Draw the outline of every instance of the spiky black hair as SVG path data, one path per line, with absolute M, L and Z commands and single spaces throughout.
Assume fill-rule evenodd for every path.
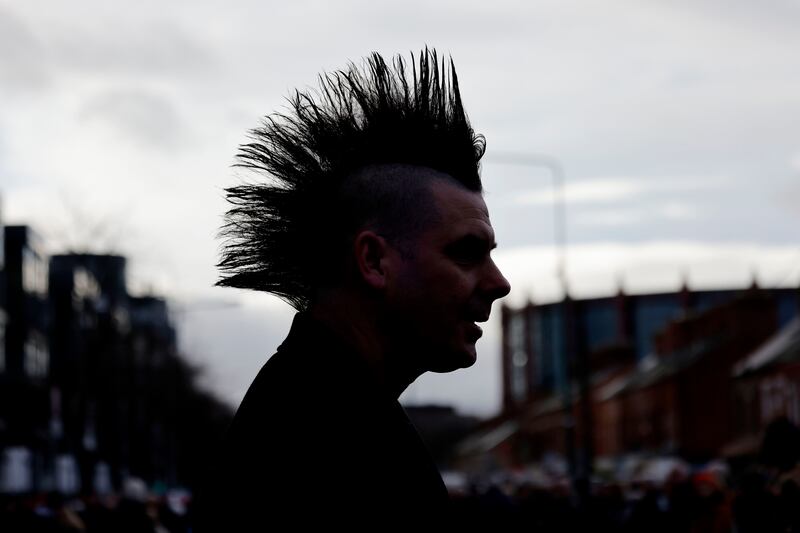
M 360 198 L 360 209 L 351 209 L 354 200 L 343 201 L 344 186 L 359 170 L 372 165 L 403 164 L 427 167 L 449 175 L 467 189 L 482 192 L 479 162 L 485 150 L 485 138 L 472 130 L 461 101 L 453 59 L 440 61 L 435 50 L 426 48 L 416 58 L 411 53 L 411 73 L 399 54 L 389 66 L 379 53 L 372 53 L 361 68 L 352 62 L 346 69 L 319 76 L 318 90 L 296 91 L 289 99 L 288 112 L 269 115 L 250 134 L 251 142 L 240 146 L 236 165 L 265 176 L 265 182 L 243 184 L 226 189 L 226 197 L 233 206 L 227 213 L 221 236 L 225 239 L 218 267 L 223 275 L 216 285 L 271 292 L 301 311 L 309 306 L 315 291 L 336 268 L 344 238 L 353 227 L 384 215 L 386 201 L 374 203 L 370 197 Z M 377 184 L 385 197 L 403 185 Z M 374 192 L 376 185 L 356 189 Z M 407 207 L 408 219 L 416 214 Z

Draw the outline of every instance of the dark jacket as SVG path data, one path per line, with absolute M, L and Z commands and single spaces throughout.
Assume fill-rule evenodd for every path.
M 443 518 L 450 504 L 443 481 L 425 446 L 397 400 L 378 388 L 364 361 L 338 337 L 304 313 L 296 315 L 287 339 L 261 369 L 240 405 L 206 485 L 196 501 L 196 531 L 268 531 L 288 520 L 295 524 L 327 522 L 371 526 L 383 524 L 418 523 L 421 517 Z

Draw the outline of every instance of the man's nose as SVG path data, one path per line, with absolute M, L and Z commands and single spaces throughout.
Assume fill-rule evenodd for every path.
M 510 284 L 500 271 L 494 261 L 490 260 L 489 270 L 487 274 L 487 278 L 485 288 L 491 302 L 509 294 L 511 288 Z

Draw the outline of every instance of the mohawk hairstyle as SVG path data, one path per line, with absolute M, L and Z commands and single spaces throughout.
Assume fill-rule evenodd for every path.
M 416 58 L 411 53 L 411 73 L 399 54 L 389 66 L 377 52 L 365 59 L 362 69 L 351 62 L 346 69 L 319 76 L 318 90 L 298 91 L 288 98 L 288 112 L 266 116 L 259 127 L 250 132 L 251 142 L 240 146 L 235 166 L 254 171 L 267 179 L 261 183 L 243 184 L 226 189 L 226 199 L 234 206 L 227 212 L 220 236 L 225 238 L 218 267 L 223 275 L 215 285 L 258 290 L 275 294 L 298 310 L 307 309 L 315 291 L 339 264 L 335 262 L 354 223 L 364 225 L 368 220 L 347 220 L 353 210 L 343 198 L 343 186 L 355 172 L 370 165 L 401 164 L 424 166 L 446 174 L 471 191 L 482 192 L 479 162 L 485 151 L 485 138 L 472 130 L 461 101 L 453 59 L 440 61 L 435 50 L 426 48 Z

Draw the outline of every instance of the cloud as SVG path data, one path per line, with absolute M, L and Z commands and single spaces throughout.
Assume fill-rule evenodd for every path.
M 166 97 L 152 91 L 130 88 L 122 88 L 103 91 L 88 100 L 79 113 L 79 119 L 89 125 L 98 125 L 126 140 L 130 139 L 147 148 L 160 149 L 167 149 L 179 147 L 187 136 L 187 132 L 175 107 Z
M 567 255 L 567 277 L 573 296 L 584 297 L 613 294 L 621 283 L 630 292 L 652 292 L 677 290 L 686 279 L 692 289 L 748 286 L 755 274 L 762 286 L 800 286 L 800 248 L 796 245 L 767 245 L 751 243 L 720 243 L 689 241 L 659 241 L 642 244 L 611 242 L 573 245 L 569 247 Z M 556 274 L 556 252 L 552 246 L 531 246 L 499 251 L 495 254 L 495 261 L 511 283 L 512 291 L 507 300 L 513 304 L 519 304 L 532 297 L 537 301 L 551 301 L 561 298 L 561 290 Z
M 798 264 L 776 247 L 717 243 L 735 240 L 796 244 L 797 186 L 774 178 L 787 175 L 787 161 L 799 172 L 800 75 L 795 62 L 800 39 L 788 1 L 774 11 L 742 0 L 726 12 L 694 2 L 646 3 L 624 0 L 612 7 L 557 0 L 466 5 L 455 1 L 388 5 L 366 1 L 281 3 L 239 2 L 224 6 L 203 2 L 164 3 L 153 0 L 124 5 L 90 0 L 79 2 L 17 2 L 0 9 L 0 95 L 14 95 L 13 103 L 0 107 L 0 171 L 7 215 L 19 222 L 39 221 L 44 230 L 57 227 L 63 210 L 53 189 L 82 190 L 89 210 L 111 209 L 130 222 L 121 247 L 132 250 L 130 275 L 141 288 L 155 282 L 171 295 L 205 294 L 214 279 L 215 234 L 223 211 L 220 189 L 232 182 L 230 165 L 238 143 L 260 115 L 278 108 L 289 88 L 314 83 L 316 72 L 338 68 L 374 50 L 387 54 L 417 50 L 426 42 L 455 57 L 460 85 L 473 125 L 490 139 L 484 177 L 499 243 L 551 242 L 552 191 L 546 171 L 494 163 L 495 150 L 530 150 L 557 155 L 567 170 L 568 241 L 596 244 L 569 245 L 570 282 L 577 294 L 611 294 L 621 276 L 629 290 L 673 289 L 686 272 L 691 283 L 748 283 L 753 265 L 766 280 L 773 279 L 771 265 Z M 272 340 L 258 326 L 273 315 L 257 310 L 244 317 L 231 310 L 218 339 L 214 320 L 181 334 L 198 338 L 192 349 L 214 351 L 220 389 L 245 387 L 257 362 L 268 356 Z M 463 373 L 422 379 L 413 393 L 416 400 L 452 398 L 457 405 L 499 405 L 498 335 L 488 325 L 479 363 Z M 551 246 L 504 250 L 497 254 L 522 300 L 532 294 L 539 302 L 558 295 Z M 247 352 L 251 366 L 239 370 L 227 361 Z M 275 319 L 275 342 L 284 332 L 282 319 Z M 708 180 L 702 176 L 725 176 L 729 182 Z M 633 243 L 655 240 L 654 247 Z M 692 246 L 679 238 L 697 238 Z
M 609 227 L 619 227 L 632 224 L 640 224 L 644 223 L 651 224 L 659 220 L 675 222 L 689 221 L 698 218 L 699 214 L 694 206 L 688 203 L 674 201 L 676 202 L 656 203 L 651 206 L 643 206 L 629 207 L 625 206 L 602 209 L 583 210 L 572 216 L 575 224 L 586 227 L 604 226 Z
M 632 197 L 638 194 L 643 188 L 640 183 L 630 180 L 599 180 L 595 181 L 588 181 L 566 185 L 563 192 L 565 200 L 568 204 L 581 203 L 596 203 L 613 202 Z M 549 205 L 555 202 L 553 187 L 548 188 L 539 188 L 529 191 L 519 193 L 515 195 L 514 203 L 518 205 Z
M 595 227 L 599 226 L 610 227 L 617 227 L 639 223 L 651 213 L 644 210 L 636 208 L 627 208 L 619 207 L 619 208 L 585 211 L 579 213 L 573 217 L 575 224 L 586 227 Z
M 109 17 L 106 24 L 98 24 L 90 20 L 72 21 L 70 25 L 54 24 L 52 28 L 51 46 L 53 55 L 62 67 L 67 70 L 106 77 L 115 76 L 156 76 L 162 79 L 172 79 L 203 74 L 208 75 L 216 63 L 211 53 L 198 37 L 187 32 L 177 20 L 142 20 L 136 23 L 125 18 Z
M 794 176 L 792 180 L 782 186 L 776 193 L 772 195 L 772 200 L 785 211 L 795 216 L 791 219 L 786 221 L 787 224 L 798 224 L 797 216 L 800 216 L 800 177 Z
M 695 208 L 689 204 L 676 202 L 669 202 L 657 207 L 656 212 L 661 216 L 668 219 L 677 220 L 688 220 L 697 218 L 698 214 Z
M 800 172 L 800 153 L 795 153 L 790 159 L 789 164 L 790 168 L 794 171 L 796 172 Z
M 0 7 L 0 66 L 0 92 L 7 92 L 16 93 L 27 90 L 43 88 L 48 84 L 49 80 L 48 68 L 44 46 L 41 41 L 21 18 L 4 8 Z
M 640 198 L 649 194 L 673 192 L 687 192 L 713 188 L 719 186 L 721 180 L 717 178 L 684 177 L 668 178 L 653 178 L 641 177 L 639 178 L 609 178 L 589 179 L 568 183 L 564 187 L 564 199 L 567 205 L 578 204 L 594 204 L 613 203 Z M 556 201 L 552 185 L 516 193 L 510 200 L 514 205 L 551 205 Z M 673 215 L 677 212 L 673 207 L 665 210 Z

